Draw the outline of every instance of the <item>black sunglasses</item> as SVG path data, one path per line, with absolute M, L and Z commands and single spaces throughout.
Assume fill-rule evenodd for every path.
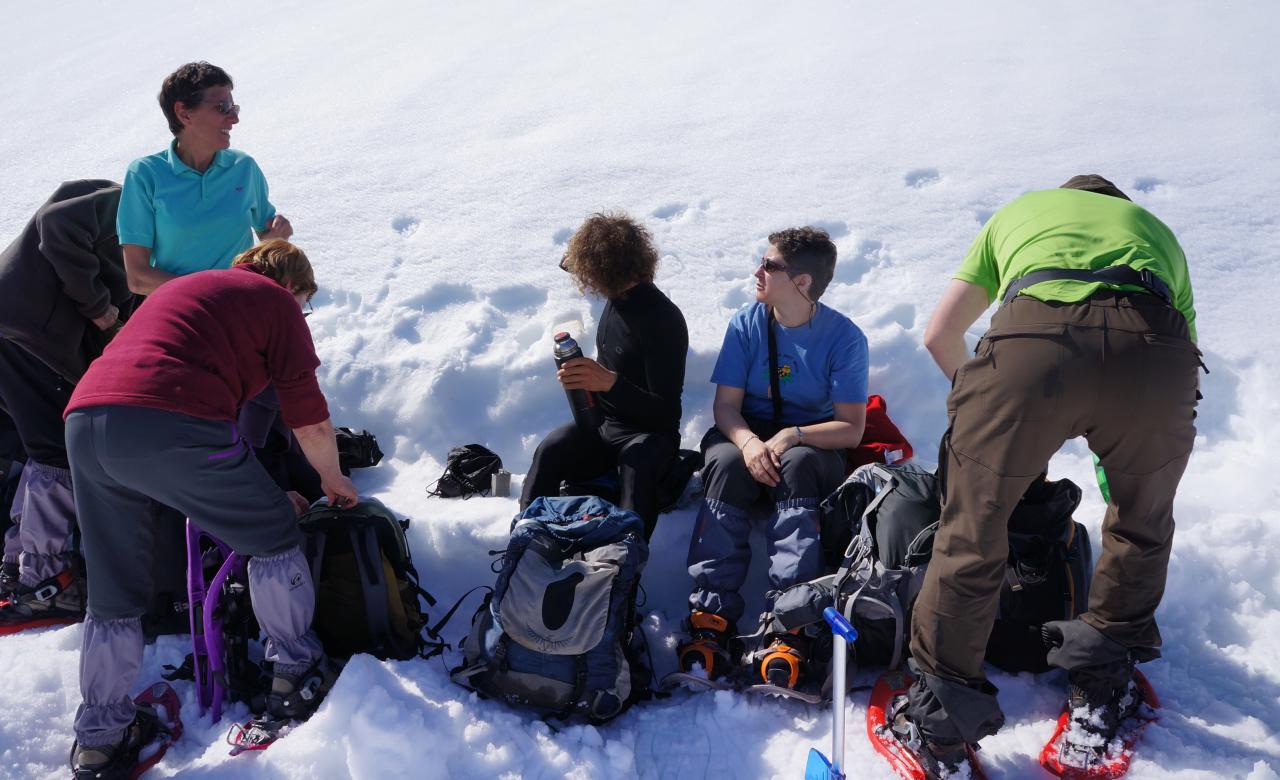
M 559 263 L 559 267 L 562 271 L 569 272 L 571 271 L 567 266 L 568 256 L 568 252 L 565 252 L 561 259 Z
M 789 270 L 788 266 L 782 264 L 768 258 L 762 256 L 760 266 L 768 273 L 774 273 L 779 271 L 788 272 Z

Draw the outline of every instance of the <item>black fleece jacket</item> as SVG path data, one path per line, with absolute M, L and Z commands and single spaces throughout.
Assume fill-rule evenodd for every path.
M 137 300 L 128 289 L 121 248 L 116 235 L 116 219 L 121 185 L 107 180 L 79 180 L 61 184 L 46 203 L 40 207 L 19 236 L 0 255 L 0 336 L 17 344 L 69 381 L 78 382 L 91 360 L 100 354 L 109 337 L 90 321 L 106 313 L 110 304 L 119 307 L 122 321 L 133 309 Z
M 619 375 L 612 390 L 601 395 L 602 407 L 606 418 L 626 428 L 670 434 L 679 440 L 679 427 L 688 338 L 686 323 L 680 309 L 651 283 L 643 283 L 632 288 L 621 297 L 607 301 L 598 327 L 596 341 L 598 362 Z

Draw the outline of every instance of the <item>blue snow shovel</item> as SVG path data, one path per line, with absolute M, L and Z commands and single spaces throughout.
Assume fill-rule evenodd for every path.
M 805 771 L 805 780 L 844 780 L 843 765 L 844 758 L 845 704 L 847 660 L 847 644 L 856 640 L 857 633 L 848 620 L 833 607 L 825 607 L 823 616 L 831 627 L 833 634 L 832 672 L 833 724 L 832 754 L 830 760 L 815 748 L 811 748 Z

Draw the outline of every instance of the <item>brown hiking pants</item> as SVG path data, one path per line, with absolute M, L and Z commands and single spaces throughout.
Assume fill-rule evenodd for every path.
M 1126 649 L 1155 649 L 1161 644 L 1154 614 L 1164 590 L 1174 527 L 1172 508 L 1175 492 L 1192 450 L 1200 359 L 1181 314 L 1151 295 L 1103 292 L 1077 304 L 1049 303 L 1023 296 L 998 309 L 973 358 L 958 370 L 948 401 L 950 426 L 939 458 L 943 507 L 932 559 L 914 609 L 911 648 L 915 664 L 933 688 L 956 683 L 993 694 L 982 673 L 984 652 L 996 613 L 1008 553 L 1007 522 L 1016 503 L 1065 440 L 1084 435 L 1106 471 L 1111 497 L 1102 528 L 1102 551 L 1092 583 L 1088 611 L 1080 619 Z M 987 713 L 946 712 L 970 742 L 1000 725 L 993 697 Z

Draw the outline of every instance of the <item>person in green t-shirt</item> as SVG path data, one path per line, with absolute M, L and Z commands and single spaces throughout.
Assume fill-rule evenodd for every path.
M 1069 670 L 1072 718 L 1063 749 L 1084 766 L 1097 761 L 1130 710 L 1134 663 L 1158 657 L 1161 638 L 1153 616 L 1163 594 L 1173 532 L 1172 502 L 1193 446 L 1200 360 L 1195 343 L 1195 312 L 1185 256 L 1169 228 L 1101 176 L 1076 176 L 1057 189 L 1027 193 L 998 211 L 981 230 L 926 327 L 925 345 L 953 386 L 948 399 L 949 425 L 939 466 L 944 506 L 931 562 L 913 612 L 911 646 L 917 680 L 894 714 L 893 733 L 936 776 L 965 762 L 965 746 L 996 732 L 1005 720 L 981 665 L 996 615 L 1008 551 L 1007 522 L 1016 503 L 1066 439 L 1084 435 L 1109 477 L 1111 496 L 1102 531 L 1102 552 L 1091 586 L 1088 611 L 1072 620 L 1045 624 L 1049 663 Z M 964 333 L 997 297 L 1003 302 L 970 359 Z

